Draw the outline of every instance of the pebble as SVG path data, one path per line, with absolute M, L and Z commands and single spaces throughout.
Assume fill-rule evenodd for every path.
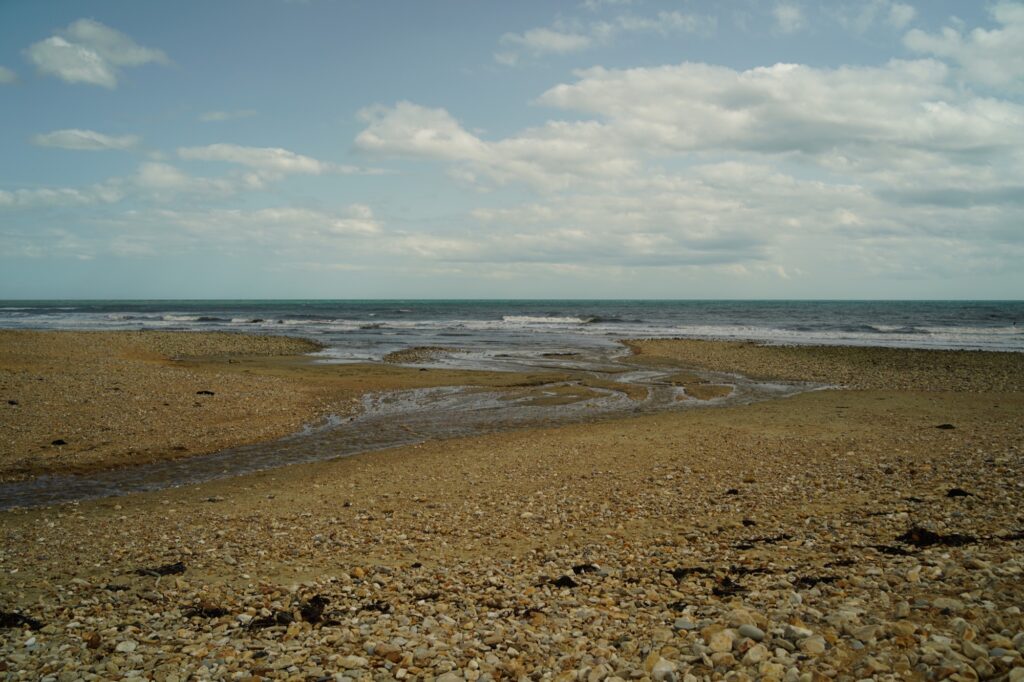
M 753 624 L 743 624 L 738 629 L 738 633 L 740 636 L 749 638 L 757 642 L 761 642 L 765 637 L 765 632 Z

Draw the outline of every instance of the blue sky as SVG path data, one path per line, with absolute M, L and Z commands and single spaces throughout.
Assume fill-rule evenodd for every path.
M 1024 278 L 1024 3 L 750 0 L 729 2 L 594 0 L 551 2 L 230 1 L 161 3 L 17 0 L 0 4 L 0 298 L 448 297 L 797 298 L 1022 298 Z

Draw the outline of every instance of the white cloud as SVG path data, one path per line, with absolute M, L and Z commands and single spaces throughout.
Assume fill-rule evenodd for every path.
M 246 110 L 220 111 L 211 111 L 203 113 L 199 116 L 199 120 L 205 122 L 219 122 L 249 118 L 258 114 L 255 110 L 248 109 Z
M 141 139 L 136 135 L 110 136 L 95 131 L 78 129 L 63 129 L 44 134 L 35 135 L 32 139 L 33 143 L 40 146 L 54 147 L 66 149 L 95 151 L 104 150 L 125 150 L 134 148 Z
M 486 179 L 502 184 L 521 180 L 543 190 L 563 188 L 579 177 L 615 177 L 634 171 L 637 165 L 620 150 L 602 125 L 596 122 L 551 122 L 541 127 L 528 129 L 516 136 L 492 142 L 486 141 L 469 132 L 445 110 L 428 108 L 407 102 L 401 102 L 390 108 L 378 107 L 363 111 L 362 116 L 369 125 L 355 138 L 356 147 L 363 150 L 396 155 L 408 155 L 462 162 L 462 166 L 455 176 L 471 184 Z
M 17 77 L 16 73 L 12 70 L 6 67 L 0 66 L 0 85 L 11 84 L 17 82 Z
M 912 51 L 932 55 L 958 64 L 964 77 L 969 81 L 993 88 L 1010 87 L 1019 89 L 1024 83 L 1024 3 L 999 2 L 989 10 L 993 18 L 1001 27 L 992 29 L 977 28 L 965 33 L 958 27 L 946 26 L 941 32 L 933 34 L 917 29 L 911 30 L 904 38 L 904 44 Z
M 609 127 L 630 140 L 653 151 L 742 150 L 764 153 L 798 153 L 817 155 L 843 148 L 861 155 L 885 147 L 886 153 L 905 148 L 970 151 L 1002 146 L 1024 137 L 1024 107 L 1008 101 L 962 97 L 947 82 L 948 71 L 940 61 L 894 61 L 882 67 L 847 67 L 823 70 L 789 63 L 738 71 L 726 67 L 689 63 L 664 67 L 624 70 L 591 69 L 579 72 L 579 82 L 556 86 L 540 96 L 540 103 L 610 119 Z
M 320 175 L 332 173 L 345 174 L 380 174 L 379 169 L 367 169 L 349 165 L 341 165 L 322 161 L 281 148 L 267 147 L 253 147 L 222 143 L 218 143 L 199 147 L 184 147 L 177 150 L 178 158 L 189 160 L 232 163 L 251 168 L 264 179 L 275 179 L 285 175 L 294 174 Z
M 139 66 L 152 62 L 165 64 L 169 61 L 162 51 L 141 46 L 122 33 L 91 19 L 79 19 L 55 35 L 33 44 L 26 49 L 25 54 L 40 72 L 58 77 L 69 83 L 86 83 L 111 89 L 117 87 L 119 68 Z
M 116 183 L 104 183 L 85 188 L 42 188 L 11 190 L 0 190 L 0 208 L 27 208 L 69 206 L 81 206 L 106 203 L 115 203 L 123 199 L 123 193 Z
M 178 148 L 177 153 L 180 158 L 190 160 L 215 161 L 239 164 L 267 172 L 289 174 L 293 173 L 319 175 L 334 170 L 333 165 L 280 148 L 270 148 L 250 147 L 231 144 L 220 143 L 199 147 Z
M 827 10 L 841 25 L 858 33 L 864 33 L 879 25 L 884 25 L 892 29 L 902 29 L 916 17 L 917 13 L 915 8 L 911 5 L 890 0 L 863 0 L 852 4 L 842 4 Z
M 886 19 L 887 24 L 897 29 L 902 29 L 914 19 L 917 13 L 915 8 L 911 5 L 899 3 L 890 3 L 889 10 Z
M 797 32 L 806 27 L 806 20 L 804 16 L 803 11 L 799 6 L 792 3 L 784 2 L 779 2 L 773 9 L 773 14 L 776 24 L 776 28 L 783 33 L 789 34 Z
M 204 248 L 234 244 L 260 244 L 282 249 L 322 246 L 343 239 L 348 240 L 374 237 L 382 231 L 382 226 L 368 205 L 354 204 L 340 211 L 325 211 L 299 207 L 276 207 L 253 210 L 231 209 L 211 209 L 191 211 L 163 210 L 148 213 L 145 217 L 128 215 L 116 222 L 123 227 L 138 226 L 134 230 L 155 235 L 158 240 L 162 234 L 172 240 L 192 240 L 196 246 Z
M 536 103 L 565 110 L 568 116 L 494 140 L 464 125 L 447 111 L 404 102 L 363 112 L 367 126 L 355 139 L 360 150 L 441 160 L 456 179 L 480 185 L 522 183 L 537 190 L 539 199 L 525 205 L 482 208 L 440 230 L 394 235 L 388 244 L 405 254 L 467 271 L 513 263 L 559 268 L 693 268 L 708 272 L 743 272 L 752 277 L 799 278 L 810 272 L 825 277 L 830 268 L 855 277 L 865 272 L 902 276 L 899 264 L 934 262 L 954 275 L 976 266 L 947 257 L 958 249 L 974 254 L 970 261 L 1006 270 L 1023 249 L 1018 217 L 1024 201 L 1024 169 L 1024 106 L 1012 100 L 978 96 L 954 83 L 943 62 L 924 58 L 869 67 L 816 68 L 788 63 L 745 70 L 695 63 L 619 70 L 595 68 L 577 72 L 575 80 L 544 92 Z
M 590 47 L 593 43 L 593 38 L 588 35 L 559 31 L 548 28 L 541 27 L 528 30 L 521 34 L 507 33 L 501 37 L 501 43 L 516 48 L 520 48 L 535 54 L 555 53 L 560 54 L 579 51 Z
M 662 34 L 707 32 L 715 28 L 715 17 L 684 13 L 679 11 L 661 11 L 654 15 L 646 16 L 627 14 L 618 16 L 608 20 L 587 22 L 559 20 L 551 27 L 537 27 L 521 33 L 505 33 L 500 40 L 502 49 L 494 55 L 499 63 L 510 66 L 517 64 L 524 53 L 536 58 L 548 54 L 568 54 L 611 43 L 617 36 L 630 33 L 649 32 Z
M 391 154 L 405 154 L 458 160 L 471 159 L 482 159 L 488 154 L 485 143 L 467 131 L 446 110 L 426 108 L 409 102 L 399 102 L 393 108 L 373 107 L 360 111 L 360 118 L 370 125 L 356 137 L 355 144 L 360 149 Z

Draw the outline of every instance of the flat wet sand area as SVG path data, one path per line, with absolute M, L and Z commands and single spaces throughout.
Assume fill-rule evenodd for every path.
M 679 400 L 687 389 L 672 381 L 670 372 L 661 368 L 646 368 L 632 360 L 626 365 L 599 357 L 585 370 L 567 368 L 530 373 L 524 364 L 522 372 L 491 372 L 382 365 L 322 365 L 286 356 L 267 360 L 250 357 L 182 360 L 191 369 L 214 363 L 236 377 L 258 368 L 261 376 L 270 375 L 287 381 L 302 377 L 307 391 L 321 381 L 322 396 L 339 401 L 327 388 L 345 386 L 341 397 L 352 396 L 362 386 L 377 388 L 344 402 L 345 413 L 329 413 L 296 432 L 279 439 L 242 445 L 207 454 L 151 461 L 78 475 L 57 473 L 0 484 L 0 508 L 44 505 L 179 486 L 290 465 L 347 456 L 422 442 L 541 426 L 550 426 L 700 406 L 694 401 L 683 403 Z M 807 384 L 763 384 L 735 376 L 723 397 L 727 403 L 737 404 L 788 396 L 811 388 Z M 474 383 L 447 385 L 443 382 L 461 378 Z M 719 386 L 696 376 L 697 386 Z M 427 384 L 421 387 L 398 389 L 403 385 Z M 423 355 L 412 351 L 409 356 L 422 360 Z

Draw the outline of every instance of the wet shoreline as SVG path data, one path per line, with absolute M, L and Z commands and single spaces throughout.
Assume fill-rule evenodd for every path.
M 0 483 L 0 510 L 21 507 L 38 507 L 178 487 L 284 467 L 422 443 L 533 428 L 602 421 L 666 411 L 737 405 L 790 396 L 822 386 L 805 383 L 755 382 L 739 375 L 708 372 L 686 375 L 689 385 L 673 381 L 679 368 L 645 367 L 632 359 L 575 355 L 571 366 L 551 359 L 541 367 L 525 365 L 522 359 L 503 369 L 569 371 L 569 381 L 554 377 L 549 381 L 495 391 L 469 386 L 446 386 L 364 394 L 357 414 L 346 416 L 331 414 L 283 438 L 225 449 L 214 453 L 115 468 L 77 475 L 42 475 L 27 480 Z M 700 389 L 707 386 L 723 389 L 706 397 Z

